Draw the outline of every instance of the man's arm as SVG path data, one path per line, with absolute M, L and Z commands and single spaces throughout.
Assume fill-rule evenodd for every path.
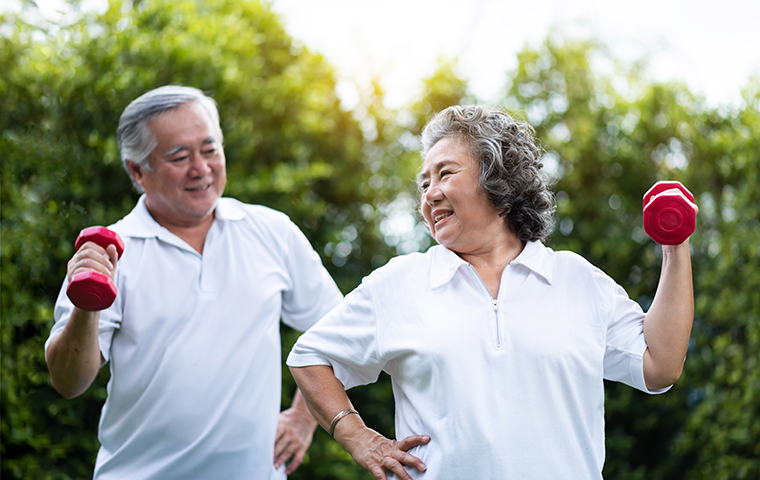
M 675 383 L 681 375 L 686 354 L 694 316 L 693 287 L 689 239 L 679 245 L 663 245 L 663 263 L 660 280 L 652 305 L 644 318 L 644 334 L 648 347 L 644 354 L 644 376 L 647 387 L 651 390 L 663 389 Z
M 98 339 L 98 328 L 99 312 L 88 311 L 75 307 L 61 333 L 51 341 L 46 353 L 46 361 L 53 386 L 65 398 L 73 398 L 80 395 L 91 385 L 105 361 L 101 354 Z M 115 246 L 110 244 L 106 250 L 91 242 L 87 242 L 79 249 L 68 263 L 68 273 L 69 279 L 80 272 L 95 271 L 105 274 L 113 279 L 118 257 Z
M 70 399 L 80 395 L 92 384 L 104 362 L 98 343 L 98 326 L 99 312 L 86 311 L 75 307 L 63 331 L 55 338 L 51 342 L 46 353 L 46 360 L 53 387 L 65 398 Z
M 291 407 L 280 413 L 275 443 L 274 462 L 275 470 L 291 459 L 286 469 L 286 474 L 291 474 L 302 462 L 306 452 L 312 441 L 313 435 L 318 423 L 311 415 L 300 390 L 297 389 Z

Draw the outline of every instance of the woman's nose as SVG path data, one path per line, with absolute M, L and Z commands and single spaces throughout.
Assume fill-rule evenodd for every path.
M 431 184 L 424 193 L 424 197 L 426 202 L 431 205 L 439 201 L 444 197 L 439 187 L 437 182 Z

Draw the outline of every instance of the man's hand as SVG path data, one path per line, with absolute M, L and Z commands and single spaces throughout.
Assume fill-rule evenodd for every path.
M 290 460 L 286 468 L 286 474 L 291 474 L 302 462 L 306 452 L 311 443 L 317 423 L 307 410 L 296 407 L 292 407 L 280 413 L 275 443 L 274 456 L 274 464 L 275 470 Z

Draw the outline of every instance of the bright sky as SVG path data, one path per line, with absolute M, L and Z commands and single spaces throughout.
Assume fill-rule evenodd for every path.
M 388 103 L 395 107 L 413 99 L 421 79 L 433 73 L 436 59 L 441 55 L 458 57 L 462 76 L 470 80 L 471 89 L 481 100 L 492 101 L 497 99 L 508 72 L 516 67 L 516 55 L 526 44 L 537 45 L 546 38 L 551 28 L 557 28 L 568 38 L 594 36 L 613 49 L 615 55 L 626 60 L 649 58 L 651 76 L 658 80 L 684 80 L 693 92 L 704 94 L 712 106 L 739 102 L 741 89 L 752 75 L 760 75 L 760 0 L 639 0 L 635 2 L 608 0 L 535 0 L 518 2 L 503 0 L 273 0 L 273 9 L 282 14 L 287 31 L 311 49 L 322 52 L 338 69 L 343 79 L 363 83 L 372 74 L 380 74 L 388 93 Z
M 340 92 L 349 107 L 355 102 L 354 83 L 365 84 L 372 74 L 379 75 L 387 91 L 389 107 L 397 107 L 416 99 L 421 79 L 433 73 L 436 59 L 441 56 L 458 57 L 461 76 L 469 80 L 471 89 L 480 100 L 496 101 L 508 72 L 516 67 L 516 55 L 526 44 L 536 45 L 544 39 L 552 28 L 558 29 L 567 38 L 594 36 L 611 48 L 617 57 L 631 61 L 646 57 L 650 63 L 649 72 L 655 80 L 684 80 L 693 92 L 704 94 L 711 106 L 739 103 L 741 89 L 752 75 L 760 75 L 760 0 L 642 0 L 632 1 L 600 0 L 535 0 L 519 2 L 507 0 L 272 0 L 273 9 L 281 14 L 287 31 L 310 49 L 321 53 L 337 67 L 342 82 Z M 36 0 L 44 12 L 52 12 L 65 6 L 64 0 Z M 0 0 L 0 11 L 18 6 L 18 0 Z M 84 5 L 97 5 L 103 0 L 85 0 Z

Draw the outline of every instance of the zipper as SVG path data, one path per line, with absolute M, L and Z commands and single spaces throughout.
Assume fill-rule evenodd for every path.
M 493 308 L 495 320 L 496 328 L 497 344 L 497 348 L 501 348 L 501 332 L 499 319 L 497 305 L 499 300 L 494 298 L 493 301 Z
M 501 331 L 498 313 L 498 299 L 493 298 L 488 288 L 485 283 L 472 265 L 468 265 L 471 267 L 476 276 L 480 281 L 489 297 L 491 297 L 492 301 L 492 306 L 494 314 L 495 325 L 496 329 L 496 346 L 499 350 L 502 346 L 501 337 Z

